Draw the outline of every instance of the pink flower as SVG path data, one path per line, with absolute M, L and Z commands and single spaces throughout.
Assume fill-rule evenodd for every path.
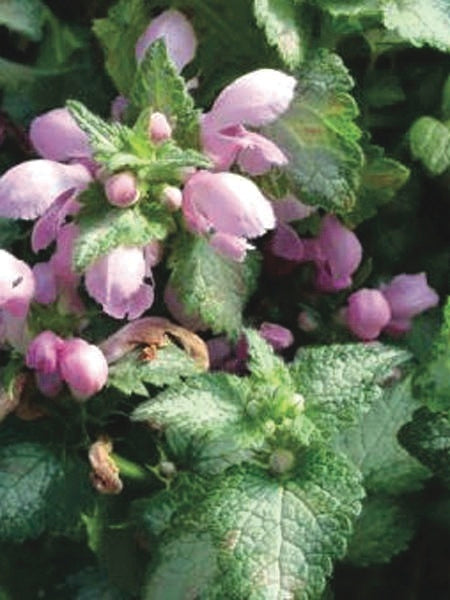
M 192 231 L 202 234 L 209 234 L 211 243 L 217 250 L 235 260 L 242 261 L 248 246 L 246 239 L 260 236 L 268 230 L 275 226 L 275 219 L 271 205 L 253 182 L 246 178 L 232 173 L 210 173 L 206 171 L 199 171 L 190 178 L 183 189 L 183 213 L 188 226 Z
M 243 170 L 253 175 L 263 174 L 274 165 L 282 165 L 287 162 L 287 158 L 278 146 L 263 136 L 247 130 L 244 126 L 259 127 L 271 123 L 286 110 L 292 100 L 296 81 L 293 77 L 272 69 L 260 69 L 238 78 L 221 92 L 209 112 L 204 114 L 201 121 L 201 136 L 203 148 L 215 163 L 217 169 L 223 170 L 228 169 L 236 160 Z
M 57 280 L 53 269 L 50 262 L 42 262 L 40 263 L 36 263 L 33 267 L 33 273 L 35 280 L 36 287 L 34 296 L 34 300 L 39 303 L 45 305 L 50 304 L 56 301 L 58 292 L 57 287 Z
M 355 234 L 344 226 L 340 222 L 334 215 L 326 215 L 323 220 L 321 229 L 318 237 L 313 244 L 308 246 L 308 253 L 318 268 L 316 279 L 316 286 L 318 290 L 326 292 L 335 292 L 350 286 L 352 282 L 352 276 L 360 264 L 362 256 L 362 248 Z
M 56 397 L 61 391 L 63 386 L 63 382 L 60 376 L 58 371 L 47 373 L 37 371 L 35 376 L 36 382 L 38 388 L 42 393 L 44 395 L 50 398 Z
M 356 336 L 362 340 L 367 341 L 376 339 L 391 319 L 391 311 L 389 305 L 384 296 L 379 290 L 373 290 L 364 288 L 350 295 L 347 308 L 345 314 L 346 321 L 349 328 Z
M 290 222 L 304 219 L 308 217 L 312 214 L 317 211 L 317 207 L 307 205 L 302 202 L 293 195 L 288 195 L 272 202 L 274 212 L 278 221 L 285 223 L 290 223 Z
M 28 367 L 36 370 L 44 374 L 55 373 L 58 369 L 59 354 L 64 344 L 62 339 L 51 331 L 43 331 L 32 340 L 27 349 L 26 358 L 26 363 Z
M 28 311 L 29 305 L 34 294 L 35 287 L 35 283 L 32 271 L 26 263 L 16 258 L 6 250 L 0 249 L 0 310 L 6 311 L 15 317 L 24 318 Z
M 34 119 L 31 124 L 30 129 L 30 139 L 35 149 L 43 158 L 61 162 L 65 162 L 75 159 L 88 159 L 92 158 L 92 152 L 89 143 L 88 136 L 80 129 L 75 120 L 66 108 L 59 108 L 50 111 Z
M 74 397 L 81 401 L 85 400 L 102 389 L 107 380 L 108 374 L 108 367 L 106 359 L 100 349 L 96 346 L 88 343 L 84 340 L 79 338 L 74 338 L 64 342 L 63 348 L 61 349 L 59 357 L 59 366 L 61 377 L 68 385 Z
M 129 100 L 125 97 L 121 95 L 118 95 L 111 104 L 111 117 L 113 121 L 118 121 L 118 122 L 122 121 L 125 112 L 129 104 Z
M 183 14 L 176 10 L 167 10 L 151 21 L 150 24 L 138 40 L 136 46 L 136 57 L 138 62 L 142 61 L 149 46 L 157 39 L 163 39 L 167 49 L 168 56 L 171 58 L 179 72 L 194 58 L 197 46 L 197 39 L 191 24 Z
M 439 302 L 439 298 L 436 292 L 427 284 L 426 274 L 424 272 L 412 275 L 401 274 L 393 278 L 389 284 L 385 284 L 380 287 L 381 292 L 389 304 L 392 315 L 392 317 L 388 324 L 387 329 L 390 333 L 403 333 L 411 328 L 411 322 L 412 318 L 432 307 L 436 306 Z
M 115 318 L 120 319 L 127 317 L 131 320 L 139 317 L 152 305 L 154 298 L 153 286 L 145 282 L 145 278 L 149 277 L 151 272 L 146 263 L 146 257 L 143 248 L 120 246 L 99 259 L 87 269 L 85 276 L 85 282 L 88 293 L 98 302 L 102 305 L 104 312 Z
M 123 208 L 136 203 L 139 198 L 139 191 L 137 187 L 137 180 L 133 173 L 125 171 L 113 175 L 106 180 L 105 185 L 105 192 L 108 200 L 112 205 Z
M 304 254 L 304 243 L 298 235 L 296 231 L 286 223 L 279 222 L 274 232 L 271 237 L 267 247 L 274 256 L 282 258 L 286 260 L 298 262 L 302 261 Z

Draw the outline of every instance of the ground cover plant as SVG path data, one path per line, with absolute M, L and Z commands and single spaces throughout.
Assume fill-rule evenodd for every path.
M 0 5 L 0 599 L 239 599 L 448 598 L 450 403 L 449 198 L 450 168 L 450 5 L 444 0 L 130 0 L 66 3 L 38 0 L 5 0 Z

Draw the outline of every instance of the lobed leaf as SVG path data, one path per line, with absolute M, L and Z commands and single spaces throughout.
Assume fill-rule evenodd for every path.
M 191 477 L 189 487 L 178 489 L 180 510 L 172 517 L 170 529 L 164 532 L 142 598 L 156 600 L 170 597 L 174 600 L 186 598 L 187 594 L 204 599 L 241 598 L 256 600 L 295 597 L 310 599 L 319 597 L 331 572 L 333 559 L 343 556 L 351 528 L 351 522 L 360 510 L 360 499 L 363 493 L 357 472 L 344 460 L 324 449 L 310 448 L 300 458 L 291 479 L 278 480 L 255 468 L 235 469 L 207 481 Z
M 357 467 L 362 473 L 366 489 L 372 492 L 394 495 L 409 492 L 420 488 L 430 473 L 418 461 L 407 453 L 400 445 L 397 440 L 398 431 L 410 418 L 419 405 L 418 401 L 412 397 L 411 388 L 411 376 L 387 391 L 374 402 L 371 408 L 366 414 L 362 415 L 356 425 L 338 434 L 335 439 L 336 448 L 345 454 Z
M 408 360 L 409 354 L 402 350 L 376 343 L 364 344 L 355 343 L 301 348 L 290 368 L 297 391 L 304 396 L 306 414 L 320 430 L 328 436 L 353 423 L 384 395 L 382 387 L 384 380 L 388 379 L 394 367 Z
M 42 28 L 44 23 L 45 11 L 45 5 L 39 0 L 2 0 L 0 14 L 0 25 L 4 25 L 10 29 L 19 33 L 34 41 L 39 41 L 42 37 Z

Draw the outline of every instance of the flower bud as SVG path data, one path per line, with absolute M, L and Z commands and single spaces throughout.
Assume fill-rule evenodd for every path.
M 85 340 L 78 338 L 73 338 L 65 342 L 60 354 L 60 372 L 62 377 L 66 382 L 75 398 L 82 401 L 97 393 L 105 385 L 108 375 L 108 368 L 105 356 L 97 346 L 89 344 Z
M 377 338 L 382 330 L 390 320 L 391 316 L 389 305 L 380 290 L 361 289 L 350 296 L 348 300 L 348 307 L 346 313 L 346 318 L 347 324 L 351 331 L 359 338 L 365 341 L 373 340 Z
M 64 344 L 63 340 L 51 331 L 44 331 L 34 338 L 28 347 L 26 355 L 26 363 L 28 367 L 36 370 L 44 374 L 55 373 L 58 369 L 58 362 L 59 354 Z
M 121 172 L 108 178 L 105 183 L 105 192 L 109 202 L 113 205 L 122 208 L 127 207 L 137 202 L 139 198 L 139 193 L 135 176 L 130 172 Z
M 38 388 L 42 393 L 44 395 L 50 398 L 52 398 L 58 395 L 62 389 L 63 385 L 62 379 L 57 371 L 50 373 L 44 373 L 37 371 L 36 374 L 36 383 Z
M 160 143 L 167 140 L 171 138 L 172 134 L 172 128 L 168 120 L 164 114 L 160 112 L 155 112 L 151 114 L 149 122 L 148 133 L 151 140 L 155 143 Z
M 303 331 L 309 333 L 314 331 L 318 328 L 318 324 L 317 320 L 313 315 L 311 311 L 306 310 L 302 310 L 298 315 L 297 320 L 298 327 Z
M 182 193 L 180 189 L 174 186 L 165 186 L 163 190 L 162 189 L 161 200 L 162 202 L 170 212 L 175 212 L 181 208 L 183 198 Z
M 281 351 L 291 346 L 294 340 L 293 336 L 290 330 L 277 324 L 267 322 L 263 322 L 260 327 L 259 330 L 260 335 L 272 346 L 275 351 Z

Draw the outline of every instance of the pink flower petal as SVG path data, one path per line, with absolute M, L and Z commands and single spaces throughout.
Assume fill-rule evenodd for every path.
M 319 242 L 331 276 L 336 279 L 345 278 L 353 274 L 360 264 L 362 256 L 362 248 L 355 234 L 350 230 L 343 226 L 337 218 L 333 215 L 326 215 L 323 220 L 321 230 L 319 236 Z
M 100 258 L 87 270 L 85 280 L 87 291 L 96 301 L 102 304 L 104 312 L 117 319 L 123 319 L 128 313 L 128 318 L 133 319 L 138 317 L 152 305 L 154 297 L 153 288 L 144 282 L 146 267 L 143 252 L 140 248 L 122 246 L 114 250 L 105 256 Z
M 245 240 L 247 239 L 228 234 L 219 232 L 212 235 L 209 241 L 210 246 L 220 254 L 237 262 L 242 262 L 244 261 L 247 250 L 254 248 Z
M 287 223 L 293 221 L 305 219 L 318 210 L 315 207 L 304 204 L 293 195 L 289 195 L 273 202 L 272 204 L 277 220 Z
M 33 273 L 35 280 L 36 287 L 35 289 L 34 300 L 39 303 L 46 305 L 55 302 L 57 297 L 57 284 L 55 274 L 50 262 L 42 262 L 40 263 L 36 263 L 33 267 Z
M 294 229 L 288 225 L 283 223 L 279 223 L 271 237 L 269 244 L 270 251 L 276 256 L 292 261 L 301 261 L 304 257 L 304 244 Z
M 0 308 L 6 311 L 15 317 L 24 318 L 28 311 L 29 305 L 33 296 L 35 288 L 34 276 L 29 266 L 24 262 L 16 258 L 7 251 L 0 249 Z
M 74 397 L 80 400 L 85 400 L 102 389 L 106 383 L 108 375 L 108 367 L 105 356 L 97 346 L 88 343 L 84 340 L 80 338 L 74 338 L 65 341 L 59 356 L 60 371 L 62 378 L 68 385 Z
M 92 157 L 92 152 L 89 143 L 88 137 L 79 127 L 67 108 L 59 108 L 50 111 L 34 119 L 31 124 L 30 131 L 30 139 L 35 149 L 43 158 L 58 161 L 65 162 L 72 159 L 82 157 Z
M 91 181 L 91 177 L 86 168 L 78 164 L 66 165 L 44 159 L 38 159 L 22 163 L 8 170 L 0 179 L 0 217 L 27 219 L 31 220 L 41 216 L 60 195 L 70 189 L 84 190 Z
M 256 127 L 262 126 L 270 123 L 286 111 L 293 98 L 296 82 L 295 78 L 273 69 L 260 69 L 240 77 L 225 88 L 216 99 L 210 112 L 205 115 L 206 119 L 204 125 L 218 131 L 233 125 L 245 124 Z
M 59 230 L 68 216 L 76 214 L 80 210 L 80 205 L 75 199 L 74 189 L 69 189 L 62 193 L 49 207 L 44 213 L 35 223 L 32 230 L 31 243 L 32 248 L 35 253 L 48 247 L 56 238 Z
M 167 10 L 151 21 L 150 24 L 138 40 L 136 47 L 136 57 L 138 62 L 141 62 L 149 46 L 156 40 L 162 38 L 166 44 L 167 50 L 169 56 L 175 64 L 179 72 L 194 58 L 197 45 L 197 39 L 193 28 L 191 24 L 183 14 L 176 10 Z
M 408 320 L 426 310 L 438 304 L 439 298 L 436 292 L 427 284 L 426 274 L 423 272 L 414 275 L 402 274 L 394 277 L 388 285 L 384 285 L 380 287 L 383 294 L 390 306 L 393 320 L 403 321 Z
M 241 151 L 239 152 L 237 161 L 242 170 L 254 176 L 261 175 L 268 171 L 274 166 L 281 166 L 289 162 L 286 156 L 277 145 L 265 137 L 259 134 L 247 131 L 245 136 L 241 141 Z
M 272 346 L 275 351 L 280 351 L 285 349 L 292 345 L 294 341 L 293 333 L 288 329 L 275 323 L 263 322 L 260 327 L 259 330 L 260 335 Z
M 271 205 L 253 182 L 246 178 L 232 173 L 210 173 L 206 171 L 199 171 L 188 180 L 183 192 L 183 211 L 189 226 L 196 231 L 203 232 L 212 231 L 230 234 L 234 236 L 251 238 L 259 236 L 275 226 L 275 219 Z

